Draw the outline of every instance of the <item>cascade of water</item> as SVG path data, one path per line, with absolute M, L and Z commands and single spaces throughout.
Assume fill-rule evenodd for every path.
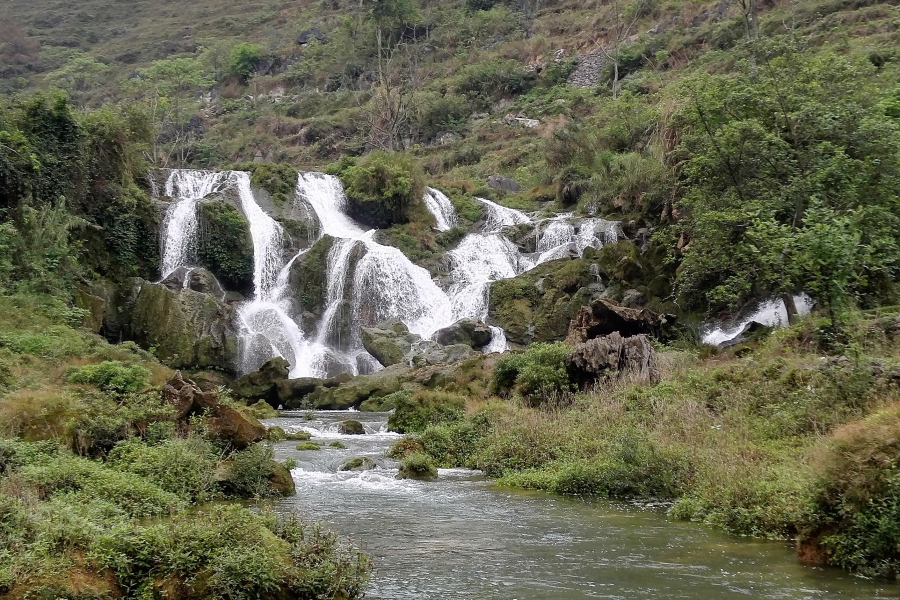
M 450 229 L 458 223 L 458 217 L 451 202 L 447 196 L 440 191 L 434 188 L 428 188 L 425 193 L 423 199 L 428 209 L 434 216 L 436 220 L 436 227 L 438 231 L 446 231 Z
M 483 198 L 475 198 L 475 200 L 482 204 L 485 210 L 485 217 L 484 232 L 499 232 L 503 227 L 526 224 L 531 222 L 531 219 L 524 213 L 518 210 L 505 207 Z
M 297 194 L 307 202 L 313 209 L 321 224 L 321 235 L 329 235 L 339 238 L 357 238 L 366 232 L 343 212 L 346 200 L 341 182 L 337 177 L 317 172 L 307 172 L 298 174 Z
M 742 318 L 737 319 L 731 326 L 727 327 L 713 325 L 707 327 L 702 337 L 703 343 L 715 346 L 719 346 L 736 338 L 752 323 L 757 323 L 769 327 L 782 327 L 788 324 L 788 313 L 784 301 L 779 298 L 760 302 L 752 311 Z M 809 314 L 813 306 L 813 300 L 807 295 L 802 293 L 793 297 L 798 314 L 803 315 Z
M 618 222 L 596 218 L 582 219 L 576 230 L 576 225 L 571 222 L 572 214 L 564 214 L 550 220 L 544 227 L 543 232 L 538 234 L 537 250 L 540 254 L 534 262 L 534 266 L 553 260 L 564 258 L 574 252 L 580 257 L 588 247 L 601 249 L 605 244 L 614 243 L 618 240 Z M 538 233 L 541 228 L 538 224 Z
M 218 191 L 229 181 L 229 172 L 217 172 L 186 170 L 171 170 L 165 184 L 165 195 L 174 199 L 168 208 L 164 221 L 162 239 L 162 263 L 161 274 L 163 279 L 180 267 L 189 265 L 195 258 L 193 254 L 196 245 L 198 223 L 197 214 L 197 204 L 205 197 Z

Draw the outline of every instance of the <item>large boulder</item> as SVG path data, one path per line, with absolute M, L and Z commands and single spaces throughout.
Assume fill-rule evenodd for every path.
M 656 353 L 647 336 L 642 334 L 625 338 L 617 332 L 606 336 L 596 338 L 577 344 L 565 359 L 566 369 L 570 380 L 584 389 L 600 381 L 627 373 L 636 380 L 645 383 L 651 383 L 659 381 L 659 372 Z
M 245 399 L 261 399 L 276 407 L 280 404 L 276 387 L 279 382 L 288 379 L 290 365 L 283 357 L 276 357 L 269 360 L 255 371 L 243 376 L 231 383 L 230 388 L 235 396 Z
M 231 203 L 220 199 L 207 199 L 198 204 L 198 231 L 197 257 L 200 264 L 208 269 L 228 289 L 238 291 L 244 294 L 252 292 L 254 268 L 253 260 L 254 254 L 249 222 Z
M 246 476 L 239 471 L 237 461 L 230 459 L 220 462 L 217 466 L 214 473 L 214 479 L 221 489 L 227 493 L 233 494 L 239 490 L 244 493 L 242 489 L 247 485 L 240 479 Z M 272 491 L 282 496 L 292 496 L 296 493 L 295 483 L 289 470 L 282 464 L 274 460 L 268 463 L 268 473 L 267 477 L 269 485 Z
M 280 404 L 290 408 L 295 408 L 302 407 L 304 399 L 319 388 L 327 389 L 337 387 L 351 380 L 353 376 L 348 373 L 342 373 L 334 377 L 326 379 L 308 378 L 285 379 L 276 383 L 276 392 Z
M 407 365 L 416 367 L 428 365 L 453 363 L 471 358 L 475 355 L 471 346 L 464 344 L 455 344 L 444 346 L 432 340 L 424 340 L 419 335 L 410 333 L 405 324 L 399 321 L 390 321 L 376 326 L 362 328 L 362 340 L 364 348 L 384 366 Z
M 219 402 L 215 392 L 203 392 L 192 380 L 182 378 L 181 372 L 177 372 L 162 388 L 162 399 L 176 410 L 176 421 L 186 423 L 191 416 L 204 415 L 207 429 L 211 437 L 222 439 L 228 442 L 235 448 L 240 450 L 266 438 L 266 429 L 259 421 Z
M 487 185 L 491 188 L 507 192 L 514 193 L 521 191 L 521 186 L 514 180 L 508 177 L 497 174 L 487 177 Z
M 482 348 L 490 343 L 492 338 L 493 334 L 490 328 L 482 322 L 471 319 L 461 319 L 452 325 L 439 330 L 432 336 L 433 340 L 442 346 L 447 346 L 459 344 L 463 344 L 476 349 Z
M 211 272 L 204 268 L 200 267 L 189 267 L 183 266 L 176 269 L 159 283 L 176 292 L 186 289 L 190 289 L 194 291 L 210 295 L 222 300 L 226 297 L 226 292 L 219 282 Z
M 234 328 L 233 308 L 213 296 L 188 289 L 174 291 L 165 286 L 134 278 L 129 283 L 121 313 L 123 338 L 135 341 L 145 348 L 155 348 L 155 354 L 163 363 L 173 368 L 216 368 L 231 372 L 236 361 L 237 349 L 237 334 Z
M 566 342 L 573 346 L 597 337 L 618 333 L 624 338 L 639 335 L 647 335 L 658 338 L 665 336 L 675 321 L 675 316 L 666 314 L 660 314 L 647 309 L 628 308 L 605 298 L 600 298 L 581 308 L 571 320 Z
M 602 293 L 603 289 L 598 280 L 598 268 L 588 259 L 563 259 L 545 263 L 516 277 L 494 282 L 491 287 L 489 301 L 489 322 L 503 328 L 510 343 L 523 346 L 535 342 L 559 341 L 565 339 L 571 319 L 583 305 L 588 304 Z

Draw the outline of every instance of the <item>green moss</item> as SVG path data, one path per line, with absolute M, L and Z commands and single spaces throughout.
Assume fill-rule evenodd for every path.
M 291 271 L 290 282 L 304 310 L 319 314 L 324 310 L 327 296 L 327 263 L 329 254 L 334 244 L 334 238 L 326 235 L 316 242 L 295 264 Z
M 284 206 L 292 201 L 297 185 L 298 176 L 297 169 L 289 164 L 279 163 L 247 163 L 234 166 L 234 170 L 242 170 L 251 172 L 251 186 L 265 190 L 278 206 Z
M 238 210 L 224 201 L 217 200 L 199 203 L 199 243 L 197 251 L 199 263 L 213 273 L 220 282 L 228 289 L 249 293 L 253 291 L 254 250 L 248 222 Z
M 295 448 L 296 450 L 301 451 L 319 450 L 322 448 L 318 442 L 308 441 L 297 445 Z
M 436 479 L 438 475 L 437 469 L 430 456 L 424 453 L 414 453 L 402 458 L 397 477 L 400 479 L 414 479 L 430 481 Z

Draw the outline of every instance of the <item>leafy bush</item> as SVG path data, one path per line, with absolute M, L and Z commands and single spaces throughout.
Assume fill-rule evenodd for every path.
M 394 443 L 386 454 L 389 458 L 400 459 L 410 454 L 424 451 L 424 446 L 420 437 L 416 435 L 407 435 Z
M 101 455 L 111 449 L 118 442 L 135 435 L 144 436 L 151 424 L 161 422 L 171 422 L 175 415 L 174 407 L 163 401 L 159 393 L 124 395 L 119 403 L 95 394 L 85 394 L 81 399 L 81 410 L 65 424 L 65 433 L 71 448 L 82 455 Z M 155 429 L 155 436 L 163 433 L 163 429 Z
M 245 79 L 252 75 L 263 55 L 263 51 L 261 47 L 255 44 L 245 42 L 236 45 L 231 51 L 228 70 L 231 75 Z
M 474 467 L 474 458 L 478 436 L 476 429 L 468 420 L 454 423 L 435 425 L 431 425 L 422 433 L 421 442 L 425 452 L 434 459 L 438 466 L 445 468 L 460 467 Z
M 275 464 L 273 458 L 273 449 L 269 444 L 257 443 L 242 451 L 235 453 L 226 461 L 222 464 L 227 473 L 222 485 L 229 496 L 237 498 L 264 498 L 273 496 L 277 494 L 269 481 L 274 473 Z
M 455 85 L 458 92 L 468 97 L 470 101 L 482 108 L 488 108 L 494 101 L 504 97 L 522 94 L 532 87 L 536 80 L 534 73 L 528 72 L 522 63 L 517 61 L 497 59 L 492 61 L 467 65 L 461 69 L 455 80 Z
M 141 476 L 168 492 L 174 493 L 184 500 L 193 503 L 210 501 L 218 495 L 214 474 L 217 456 L 208 442 L 201 438 L 193 436 L 186 439 L 169 440 L 155 446 L 149 446 L 135 439 L 120 442 L 110 453 L 107 460 L 111 467 L 121 471 L 133 473 Z
M 400 433 L 421 433 L 430 425 L 460 420 L 463 416 L 463 399 L 458 396 L 445 393 L 420 391 L 413 395 L 408 393 L 396 396 L 396 407 L 393 413 L 388 417 L 388 430 Z
M 139 392 L 148 386 L 151 373 L 148 369 L 139 365 L 127 365 L 119 361 L 105 361 L 101 363 L 76 367 L 68 367 L 66 374 L 66 380 L 72 383 L 83 383 L 93 385 L 102 390 L 117 394 L 123 394 Z
M 551 396 L 575 390 L 568 377 L 564 362 L 565 356 L 571 352 L 571 348 L 562 342 L 553 343 L 534 343 L 523 353 L 506 354 L 497 361 L 492 378 L 492 388 L 498 392 L 508 392 L 514 390 L 533 403 L 539 403 Z
M 343 181 L 348 201 L 347 212 L 355 219 L 372 227 L 387 228 L 394 224 L 409 222 L 410 211 L 414 204 L 421 204 L 425 188 L 425 179 L 420 165 L 410 155 L 380 151 L 374 151 L 357 160 L 345 160 L 331 168 Z

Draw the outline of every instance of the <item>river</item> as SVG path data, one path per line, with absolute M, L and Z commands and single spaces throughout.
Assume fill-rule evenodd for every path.
M 276 459 L 295 458 L 300 462 L 293 472 L 298 494 L 279 502 L 279 510 L 293 511 L 328 524 L 372 556 L 376 564 L 367 597 L 374 600 L 420 600 L 482 599 L 515 600 L 638 599 L 866 599 L 900 597 L 898 586 L 854 577 L 837 570 L 808 568 L 798 564 L 790 544 L 728 536 L 699 524 L 668 520 L 664 507 L 578 499 L 498 488 L 475 472 L 462 469 L 442 469 L 436 482 L 396 480 L 396 463 L 383 454 L 401 435 L 386 433 L 386 413 L 319 411 L 313 413 L 287 412 L 264 423 L 291 431 L 305 430 L 324 446 L 320 451 L 297 451 L 296 442 L 284 441 L 275 445 Z M 380 468 L 362 472 L 338 472 L 341 462 L 352 456 L 371 456 Z M 349 417 L 362 421 L 368 434 L 352 436 L 337 433 L 336 423 Z M 341 441 L 347 449 L 328 448 L 331 441 Z

